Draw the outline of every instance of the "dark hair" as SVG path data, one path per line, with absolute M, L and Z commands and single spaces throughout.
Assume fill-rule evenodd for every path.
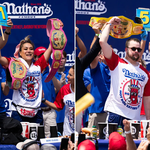
M 63 55 L 66 59 L 67 58 L 67 54 L 63 49 Z
M 125 44 L 125 47 L 128 47 L 130 41 L 135 41 L 139 43 L 140 43 L 140 40 L 136 38 L 131 38 L 127 39 L 127 40 Z
M 34 46 L 35 47 L 33 42 L 31 41 L 29 37 L 31 36 L 30 35 L 26 36 L 23 40 L 20 41 L 20 49 L 19 50 L 20 52 L 23 46 L 23 44 L 28 43 L 30 43 L 33 47 L 34 50 Z
M 74 69 L 74 65 L 70 67 L 72 68 L 73 69 Z

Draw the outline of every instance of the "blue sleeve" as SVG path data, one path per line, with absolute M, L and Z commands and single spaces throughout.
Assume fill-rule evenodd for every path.
M 6 74 L 4 69 L 1 69 L 2 82 L 6 82 Z
M 90 73 L 90 68 L 86 68 L 88 69 L 85 69 L 83 76 L 83 79 L 85 87 L 87 87 L 90 83 L 91 85 L 91 79 L 92 81 Z

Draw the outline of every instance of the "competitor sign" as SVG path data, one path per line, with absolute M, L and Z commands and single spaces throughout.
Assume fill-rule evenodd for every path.
M 147 31 L 150 31 L 150 9 L 148 8 L 140 8 L 136 9 L 136 16 L 141 18 L 143 22 L 143 25 Z
M 8 17 L 7 14 L 5 6 L 1 5 L 0 6 L 0 24 L 1 26 L 5 26 L 9 27 L 7 24 Z

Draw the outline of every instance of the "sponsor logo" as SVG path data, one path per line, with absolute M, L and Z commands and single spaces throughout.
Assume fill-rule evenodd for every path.
M 51 5 L 50 5 L 46 3 L 43 4 L 43 5 L 40 3 L 23 3 L 22 6 L 18 6 L 14 3 L 11 3 L 5 2 L 0 5 L 4 5 L 6 8 L 8 16 L 12 19 L 44 19 L 49 17 L 53 15 L 53 11 L 51 9 Z
M 69 67 L 74 65 L 75 63 L 75 51 L 73 51 L 72 54 L 67 54 L 67 59 L 65 65 L 65 66 Z M 53 56 L 51 54 L 51 59 L 53 59 Z
M 148 50 L 144 51 L 144 52 L 142 56 L 142 59 L 145 61 L 146 65 L 150 64 L 150 54 Z M 125 56 L 125 51 L 117 51 L 119 50 L 115 48 L 113 49 L 116 54 L 121 58 L 124 58 Z
M 100 0 L 98 0 L 96 3 L 96 0 L 75 0 L 75 7 L 76 11 L 75 12 L 76 14 L 89 15 L 99 15 L 103 14 L 107 12 L 107 8 L 105 6 L 105 2 L 104 2 Z
M 72 54 L 67 54 L 67 60 L 65 66 L 73 66 L 75 62 L 75 51 L 73 51 Z

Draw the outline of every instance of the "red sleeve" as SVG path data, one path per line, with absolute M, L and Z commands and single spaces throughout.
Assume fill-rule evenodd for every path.
M 127 65 L 127 62 L 123 59 L 122 59 L 116 54 L 115 53 L 112 49 L 112 57 L 109 59 L 105 57 L 105 59 L 110 70 L 114 70 L 117 66 L 119 62 L 122 63 L 126 63 Z
M 6 57 L 4 56 L 8 61 L 8 67 L 9 65 L 11 58 Z M 6 69 L 7 67 L 4 66 L 2 67 Z
M 33 64 L 35 65 L 39 65 L 41 68 L 41 73 L 48 65 L 48 64 L 45 59 L 44 55 L 43 55 Z
M 141 111 L 140 115 L 145 115 L 144 105 L 143 100 L 142 98 L 142 102 Z
M 62 110 L 64 106 L 63 97 L 64 97 L 64 93 L 63 90 L 64 92 L 63 88 L 61 88 L 57 95 L 55 100 L 54 103 L 55 104 L 57 108 Z
M 150 75 L 146 69 L 146 72 L 148 76 L 148 81 L 146 85 L 145 84 L 144 92 L 143 96 L 150 96 Z
M 105 59 L 110 70 L 114 70 L 118 64 L 120 60 L 120 58 L 117 54 L 116 55 L 112 49 L 112 57 L 109 59 L 105 57 Z

